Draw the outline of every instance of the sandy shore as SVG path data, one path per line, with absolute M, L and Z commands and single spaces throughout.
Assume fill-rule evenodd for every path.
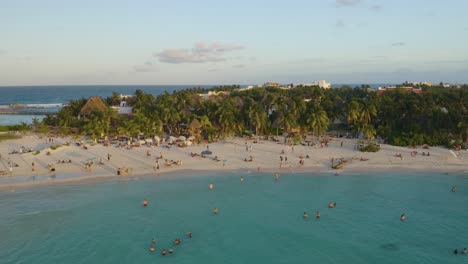
M 121 148 L 116 145 L 105 146 L 98 144 L 84 144 L 88 149 L 78 146 L 70 137 L 57 138 L 51 143 L 47 137 L 40 137 L 36 135 L 29 135 L 16 140 L 0 142 L 0 171 L 7 175 L 0 176 L 0 191 L 32 186 L 120 179 L 144 175 L 155 175 L 172 172 L 185 173 L 207 171 L 251 171 L 288 173 L 293 172 L 322 172 L 327 173 L 360 172 L 411 171 L 430 172 L 435 171 L 451 173 L 468 173 L 468 151 L 455 152 L 444 148 L 436 147 L 414 149 L 384 145 L 378 153 L 363 153 L 355 149 L 357 139 L 332 139 L 328 147 L 323 147 L 319 144 L 312 146 L 297 145 L 293 147 L 272 141 L 260 141 L 256 143 L 240 138 L 230 138 L 220 143 L 202 144 L 181 148 L 174 145 L 169 148 L 163 147 L 136 147 L 131 149 Z M 335 165 L 340 158 L 347 161 L 343 168 L 336 170 L 331 168 L 332 158 Z M 199 156 L 191 157 L 191 153 L 200 153 L 208 148 L 213 154 L 204 158 Z M 181 165 L 164 166 L 166 160 L 181 161 Z M 119 168 L 129 171 L 126 175 L 116 176 Z M 27 150 L 32 148 L 34 152 L 19 153 L 22 146 Z M 93 165 L 88 170 L 85 165 L 92 161 Z M 49 165 L 55 166 L 55 173 L 49 170 Z M 61 144 L 59 148 L 53 150 L 49 147 Z M 161 154 L 158 171 L 156 160 Z M 422 152 L 430 152 L 430 156 L 423 156 Z M 9 164 L 13 165 L 11 174 Z M 410 155 L 415 150 L 417 155 Z M 303 165 L 299 164 L 302 156 Z M 403 154 L 396 158 L 395 154 Z M 60 164 L 58 160 L 67 162 Z M 34 154 L 37 149 L 40 154 Z M 279 161 L 282 156 L 283 162 Z M 214 160 L 215 156 L 219 161 Z

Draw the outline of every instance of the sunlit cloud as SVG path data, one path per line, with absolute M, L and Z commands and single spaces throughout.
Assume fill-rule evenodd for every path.
M 244 49 L 244 47 L 239 45 L 228 44 L 224 44 L 216 42 L 211 44 L 203 42 L 200 42 L 195 44 L 193 48 L 189 49 L 166 49 L 159 53 L 153 55 L 158 58 L 160 62 L 176 64 L 189 63 L 195 63 L 218 62 L 227 61 L 226 53 L 237 51 Z

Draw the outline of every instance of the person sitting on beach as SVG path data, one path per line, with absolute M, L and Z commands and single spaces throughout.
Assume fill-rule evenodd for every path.
M 150 247 L 150 251 L 153 252 L 155 251 L 155 247 L 153 243 Z
M 321 217 L 320 212 L 317 211 L 316 214 L 316 218 L 319 219 Z
M 175 239 L 174 244 L 175 245 L 179 245 L 181 242 L 181 240 L 179 239 Z
M 303 214 L 303 218 L 305 219 L 308 218 L 308 215 L 305 211 Z
M 143 201 L 143 205 L 145 208 L 148 204 L 148 200 L 145 198 Z
M 167 254 L 167 250 L 165 249 L 164 248 L 161 252 L 161 255 L 166 255 Z
M 192 238 L 192 233 L 190 230 L 188 233 L 187 231 L 187 236 L 190 238 Z
M 219 208 L 215 207 L 213 212 L 214 212 L 215 215 L 219 214 L 218 213 L 218 209 Z
M 336 205 L 336 203 L 334 202 L 330 202 L 328 206 L 330 208 L 334 208 Z
M 405 221 L 406 219 L 406 215 L 404 214 L 403 213 L 400 217 L 401 222 L 402 221 Z

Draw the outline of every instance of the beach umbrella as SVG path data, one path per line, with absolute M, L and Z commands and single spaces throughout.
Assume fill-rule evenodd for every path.
M 212 152 L 208 150 L 204 150 L 206 151 L 202 151 L 201 154 L 204 155 L 212 155 Z

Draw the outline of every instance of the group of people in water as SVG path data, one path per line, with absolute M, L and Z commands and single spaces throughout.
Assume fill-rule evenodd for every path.
M 336 206 L 336 202 L 330 202 L 328 205 L 329 208 L 335 208 Z M 315 215 L 317 219 L 320 219 L 321 215 L 319 211 L 317 211 Z M 307 212 L 305 212 L 303 213 L 303 217 L 304 219 L 308 218 L 308 216 Z
M 162 248 L 161 255 L 165 255 L 168 253 L 172 254 L 174 251 L 175 250 L 171 247 L 167 250 Z M 156 249 L 156 240 L 154 237 L 151 242 L 150 249 L 151 252 L 154 252 Z M 173 243 L 176 246 L 181 244 L 182 240 L 178 238 L 176 238 Z M 143 207 L 147 207 L 149 203 L 148 201 L 149 200 L 145 198 L 142 203 Z M 188 238 L 192 238 L 193 234 L 190 230 L 189 232 L 185 233 Z M 217 209 L 216 207 L 215 209 Z M 217 211 L 216 212 L 217 214 Z
M 168 250 L 167 251 L 164 247 L 161 251 L 161 255 L 165 256 L 168 252 L 170 254 L 174 253 L 174 249 L 171 247 L 170 246 Z M 156 251 L 156 241 L 154 237 L 151 242 L 150 248 L 150 252 L 152 252 Z M 181 244 L 182 240 L 178 238 L 176 238 L 173 242 L 174 245 L 177 246 Z M 192 238 L 192 232 L 190 231 L 186 233 L 186 235 L 188 238 Z
M 462 249 L 461 254 L 466 255 L 467 253 L 467 248 L 463 248 L 463 251 Z M 453 253 L 455 254 L 453 255 L 457 255 L 458 253 L 458 249 L 455 249 Z

